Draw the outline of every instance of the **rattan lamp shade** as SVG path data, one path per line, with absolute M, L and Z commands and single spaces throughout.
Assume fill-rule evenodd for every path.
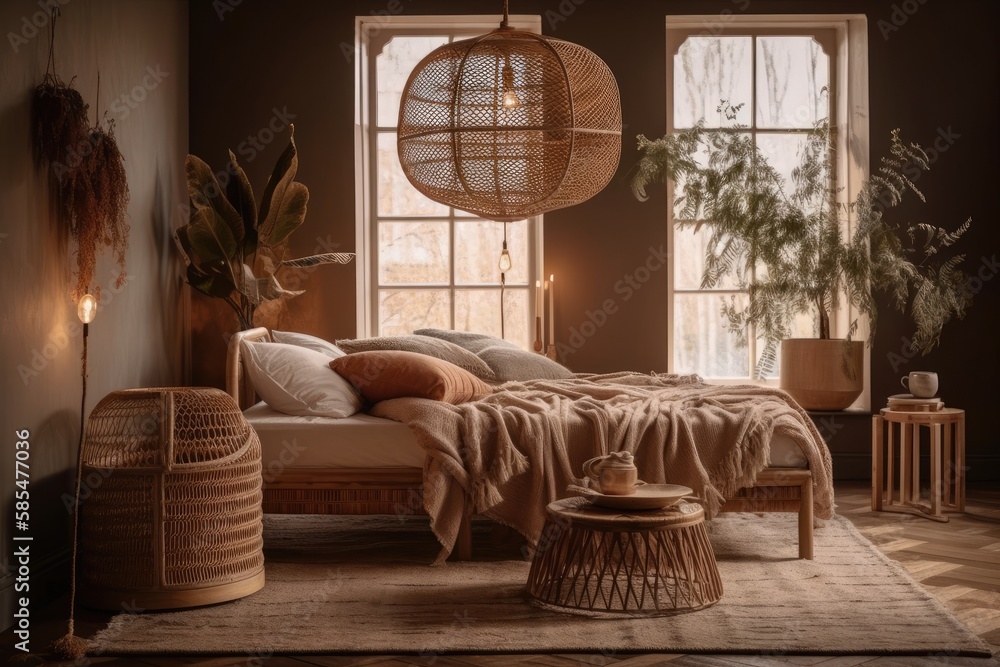
M 404 173 L 415 188 L 433 200 L 492 220 L 513 221 L 583 202 L 604 188 L 616 172 L 621 150 L 621 111 L 618 87 L 609 67 L 591 51 L 566 41 L 502 27 L 488 34 L 444 45 L 427 55 L 412 72 L 402 93 L 398 126 L 398 154 Z
M 82 453 L 82 471 L 79 575 L 82 601 L 91 607 L 121 610 L 123 605 L 147 609 L 164 609 L 215 603 L 242 597 L 263 588 L 261 485 L 261 452 L 258 437 L 228 393 L 213 388 L 155 388 L 113 392 L 100 401 L 89 417 Z

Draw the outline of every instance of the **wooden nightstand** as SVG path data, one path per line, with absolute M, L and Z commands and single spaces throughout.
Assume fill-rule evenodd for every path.
M 873 416 L 872 494 L 872 510 L 909 513 L 942 522 L 949 520 L 944 511 L 964 512 L 965 503 L 965 410 L 945 408 L 932 412 L 910 412 L 884 408 Z M 921 427 L 927 428 L 930 451 L 930 504 L 920 501 L 920 463 Z M 898 493 L 895 483 L 898 475 Z

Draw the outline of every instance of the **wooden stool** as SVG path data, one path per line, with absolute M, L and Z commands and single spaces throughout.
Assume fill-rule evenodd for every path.
M 594 612 L 657 615 L 698 610 L 712 605 L 721 598 L 723 588 L 705 526 L 703 507 L 694 503 L 683 503 L 666 509 L 628 512 L 597 507 L 584 498 L 570 498 L 550 503 L 547 508 L 548 518 L 531 566 L 527 588 L 528 595 L 538 601 L 571 613 Z
M 945 408 L 932 412 L 910 412 L 884 408 L 873 417 L 872 510 L 908 513 L 945 523 L 950 519 L 941 512 L 946 511 L 964 512 L 965 504 L 965 410 Z M 920 426 L 926 426 L 930 434 L 930 504 L 922 503 L 920 499 Z M 899 453 L 899 487 L 897 495 L 894 485 L 896 476 L 895 463 L 895 446 L 898 441 Z M 885 447 L 883 437 L 883 423 L 888 424 Z

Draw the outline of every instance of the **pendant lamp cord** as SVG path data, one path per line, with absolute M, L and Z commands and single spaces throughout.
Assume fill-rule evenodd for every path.
M 503 18 L 500 25 L 501 28 L 507 28 L 509 20 L 508 11 L 508 0 L 504 0 L 503 7 Z
M 501 272 L 500 299 L 500 311 L 501 339 L 505 339 L 505 317 L 504 313 L 505 299 L 505 272 Z M 503 221 L 503 232 L 504 236 L 503 241 L 503 249 L 507 251 L 507 222 Z

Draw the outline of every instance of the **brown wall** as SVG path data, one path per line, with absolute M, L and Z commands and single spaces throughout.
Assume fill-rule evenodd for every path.
M 562 342 L 607 298 L 617 298 L 620 310 L 565 361 L 576 371 L 666 370 L 666 271 L 659 271 L 628 301 L 614 291 L 615 284 L 666 243 L 664 196 L 638 203 L 627 188 L 627 171 L 636 159 L 635 134 L 661 135 L 666 125 L 664 14 L 716 14 L 746 7 L 750 13 L 865 13 L 869 16 L 872 156 L 876 158 L 894 126 L 913 140 L 930 145 L 942 127 L 961 135 L 920 183 L 930 203 L 915 213 L 943 226 L 956 226 L 971 215 L 976 221 L 964 244 L 974 271 L 1000 250 L 1000 231 L 994 222 L 997 140 L 997 49 L 993 31 L 998 10 L 989 0 L 918 1 L 696 0 L 522 0 L 512 4 L 512 12 L 542 15 L 543 32 L 587 46 L 605 60 L 619 79 L 625 127 L 623 155 L 618 175 L 603 193 L 583 204 L 545 215 L 545 272 L 558 274 L 560 296 L 556 311 L 557 337 Z M 342 250 L 354 250 L 354 71 L 340 44 L 354 44 L 354 16 L 397 9 L 408 14 L 448 14 L 498 11 L 501 3 L 424 0 L 327 2 L 294 0 L 283 2 L 243 2 L 221 16 L 213 3 L 191 4 L 191 151 L 221 167 L 227 147 L 234 147 L 268 123 L 274 107 L 294 113 L 300 156 L 300 180 L 312 189 L 308 219 L 297 238 L 299 253 L 313 250 L 317 238 L 343 243 Z M 874 403 L 899 390 L 897 376 L 917 368 L 939 370 L 946 402 L 969 409 L 969 471 L 973 478 L 1000 478 L 997 437 L 988 424 L 993 402 L 985 378 L 1000 371 L 996 341 L 999 280 L 986 280 L 967 319 L 947 326 L 939 352 L 895 367 L 889 353 L 898 352 L 907 321 L 884 308 L 872 357 Z M 355 331 L 355 276 L 351 267 L 321 267 L 309 279 L 283 325 L 331 338 L 352 336 Z M 222 382 L 221 349 L 236 323 L 206 299 L 195 299 L 197 380 L 215 385 Z M 870 433 L 869 418 L 837 416 L 828 428 L 840 474 L 866 475 Z M 254 187 L 260 189 L 288 136 L 283 132 L 246 168 Z
M 0 47 L 0 211 L 0 328 L 3 338 L 0 354 L 4 393 L 0 408 L 3 431 L 3 455 L 0 459 L 0 545 L 0 603 L 2 628 L 10 622 L 13 577 L 6 571 L 12 549 L 15 430 L 30 431 L 30 526 L 32 562 L 32 614 L 40 608 L 44 582 L 68 575 L 69 517 L 62 495 L 72 493 L 80 421 L 82 332 L 70 294 L 73 249 L 49 212 L 46 176 L 33 168 L 29 114 L 31 94 L 45 73 L 48 47 L 48 17 L 35 0 L 0 2 L 0 34 L 6 35 Z M 173 0 L 64 0 L 56 41 L 57 72 L 66 80 L 76 76 L 75 86 L 91 105 L 91 121 L 97 105 L 116 121 L 116 137 L 125 162 L 131 193 L 127 285 L 115 293 L 110 258 L 100 258 L 95 275 L 104 292 L 105 304 L 90 327 L 87 413 L 109 391 L 124 388 L 181 382 L 183 326 L 180 304 L 184 293 L 172 248 L 171 231 L 177 222 L 168 203 L 182 197 L 183 159 L 188 147 L 187 3 Z M 47 25 L 35 34 L 31 20 Z M 100 96 L 97 100 L 97 72 L 101 75 Z M 158 74 L 149 78 L 147 67 Z

